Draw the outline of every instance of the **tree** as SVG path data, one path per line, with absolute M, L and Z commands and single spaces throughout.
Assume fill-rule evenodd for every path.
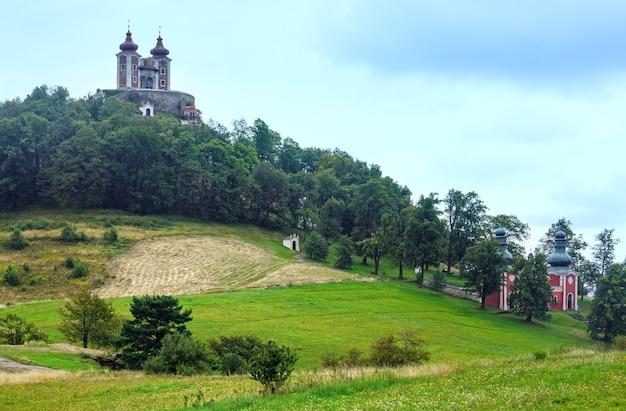
M 601 277 L 598 281 L 591 307 L 591 311 L 587 319 L 588 323 L 587 331 L 592 337 L 596 338 L 602 333 L 604 342 L 609 342 L 617 336 L 626 334 L 626 264 L 614 264 L 609 267 L 605 276 Z
M 21 282 L 21 280 L 19 275 L 16 269 L 11 265 L 9 265 L 3 275 L 3 282 L 4 282 L 12 286 L 19 286 Z
M 121 323 L 111 303 L 104 300 L 84 289 L 73 295 L 59 311 L 62 321 L 58 327 L 59 331 L 65 335 L 71 342 L 82 342 L 83 348 L 87 348 L 91 344 L 103 346 L 109 345 L 113 339 L 118 334 Z
M 417 205 L 409 219 L 405 233 L 406 260 L 414 267 L 419 267 L 419 272 L 423 274 L 429 265 L 439 263 L 444 257 L 444 251 L 446 235 L 446 227 L 444 221 L 439 218 L 440 214 L 436 207 L 439 202 L 436 193 L 432 193 L 427 197 L 421 195 Z
M 352 265 L 352 256 L 354 253 L 354 247 L 352 242 L 348 236 L 343 235 L 338 240 L 335 252 L 338 258 L 335 263 L 335 267 L 340 268 L 350 268 Z
M 543 253 L 537 253 L 534 257 L 531 253 L 526 260 L 520 258 L 515 265 L 514 271 L 517 276 L 511 288 L 511 292 L 509 300 L 512 307 L 517 315 L 526 315 L 526 322 L 532 322 L 533 317 L 543 320 L 549 320 L 551 317 L 549 313 L 549 305 L 553 302 L 552 294 L 552 290 L 549 284 L 546 257 Z
M 604 228 L 595 238 L 597 242 L 593 247 L 592 255 L 601 276 L 605 275 L 608 268 L 614 263 L 615 255 L 615 247 L 620 242 L 619 238 L 614 238 L 614 230 Z
M 293 370 L 298 358 L 287 346 L 283 345 L 279 347 L 275 342 L 270 340 L 260 348 L 252 358 L 249 369 L 250 370 L 251 378 L 261 383 L 267 391 L 273 393 L 285 383 Z
M 499 290 L 502 284 L 504 274 L 508 267 L 509 263 L 502 252 L 499 242 L 496 239 L 492 238 L 480 242 L 474 246 L 469 247 L 466 251 L 465 255 L 461 262 L 461 278 L 465 280 L 465 288 L 470 291 L 475 293 L 480 297 L 481 303 L 481 309 L 485 309 L 485 300 L 487 296 Z
M 438 294 L 443 291 L 446 287 L 446 274 L 440 270 L 437 270 L 433 275 L 432 283 L 431 284 L 431 288 Z
M 528 225 L 520 220 L 514 215 L 499 214 L 495 216 L 487 216 L 486 221 L 487 226 L 485 232 L 492 233 L 499 228 L 504 228 L 507 235 L 507 248 L 515 258 L 524 256 L 525 247 L 522 244 L 530 239 L 530 229 Z
M 188 335 L 192 334 L 186 329 L 186 323 L 192 320 L 190 308 L 183 311 L 177 299 L 171 296 L 161 295 L 152 295 L 154 296 L 133 297 L 130 308 L 133 319 L 124 321 L 121 332 L 121 336 L 116 345 L 122 349 L 120 357 L 121 362 L 131 369 L 140 369 L 148 358 L 158 355 L 164 337 L 169 334 L 176 333 Z
M 316 232 L 312 232 L 304 245 L 304 250 L 306 255 L 314 259 L 321 260 L 325 259 L 328 255 L 328 245 L 324 239 Z
M 369 237 L 357 242 L 357 246 L 359 247 L 362 253 L 364 262 L 369 257 L 373 258 L 374 262 L 374 270 L 373 274 L 378 275 L 379 264 L 382 256 L 382 250 L 376 232 Z
M 24 318 L 12 313 L 8 313 L 4 317 L 0 317 L 0 344 L 20 345 L 30 341 L 45 341 L 48 337 L 43 333 L 32 323 L 27 322 Z
M 479 197 L 478 194 L 472 191 L 465 194 L 455 189 L 451 189 L 444 200 L 445 208 L 450 235 L 448 239 L 447 260 L 447 273 L 450 274 L 453 263 L 462 259 L 467 248 L 477 243 L 480 239 L 484 237 L 483 229 L 482 229 L 487 208 Z
M 328 241 L 332 241 L 340 236 L 342 232 L 341 220 L 345 211 L 345 206 L 344 201 L 331 198 L 325 202 L 320 210 L 319 221 L 317 228 L 317 231 Z
M 207 346 L 202 342 L 194 340 L 189 334 L 170 333 L 165 336 L 162 341 L 162 346 L 157 356 L 151 357 L 144 363 L 144 370 L 148 373 L 165 373 L 181 375 L 192 375 L 205 373 L 210 369 L 209 364 L 210 354 Z

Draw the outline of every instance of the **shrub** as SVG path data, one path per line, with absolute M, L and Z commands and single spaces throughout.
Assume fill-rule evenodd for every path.
M 30 219 L 26 221 L 21 221 L 17 222 L 14 226 L 14 230 L 20 230 L 18 231 L 28 230 L 46 230 L 52 226 L 52 221 L 43 218 L 35 221 Z
M 612 345 L 613 349 L 621 351 L 626 351 L 626 336 L 618 336 L 613 339 L 613 341 Z
M 401 332 L 398 339 L 394 334 L 381 337 L 372 344 L 372 351 L 367 361 L 368 364 L 381 367 L 396 367 L 409 364 L 420 364 L 430 359 L 430 353 L 423 348 L 424 341 L 416 335 L 419 333 L 415 330 L 410 330 Z
M 103 240 L 108 243 L 116 243 L 118 240 L 118 234 L 116 229 L 114 228 L 110 228 L 106 230 L 105 230 L 103 234 Z
M 21 282 L 19 275 L 17 271 L 13 266 L 9 265 L 6 270 L 3 276 L 3 281 L 8 284 L 12 286 L 19 286 Z
M 263 343 L 258 337 L 251 335 L 240 335 L 238 336 L 220 336 L 219 339 L 210 339 L 208 342 L 209 349 L 214 353 L 217 358 L 215 368 L 220 371 L 223 375 L 244 374 L 248 371 L 248 367 L 251 359 L 255 354 L 255 352 L 263 347 Z
M 298 358 L 287 346 L 283 345 L 279 347 L 275 342 L 270 340 L 261 349 L 257 350 L 254 356 L 251 360 L 250 367 L 251 378 L 261 383 L 266 391 L 273 393 L 285 383 L 293 370 Z
M 68 224 L 62 230 L 59 240 L 63 242 L 73 243 L 87 241 L 88 238 L 84 232 L 77 233 L 74 227 Z
M 68 277 L 71 279 L 83 278 L 87 276 L 88 274 L 88 270 L 87 266 L 83 263 L 81 262 L 77 262 L 70 273 Z
M 355 367 L 360 365 L 365 362 L 362 358 L 362 352 L 356 348 L 352 348 L 346 355 L 339 356 L 335 353 L 330 352 L 325 354 L 322 358 L 322 365 L 323 367 L 335 369 L 339 367 Z
M 547 354 L 546 351 L 542 350 L 538 350 L 540 351 L 536 351 L 533 353 L 535 360 L 540 361 L 544 360 L 547 358 Z
M 7 243 L 7 248 L 14 250 L 21 250 L 27 247 L 28 243 L 20 230 L 16 230 L 11 234 L 10 238 Z
M 165 336 L 162 341 L 162 346 L 157 356 L 149 358 L 144 364 L 143 369 L 148 373 L 163 373 L 183 375 L 192 375 L 206 373 L 210 368 L 208 363 L 210 356 L 208 349 L 203 343 L 194 340 L 188 334 L 172 333 Z
M 350 268 L 352 265 L 352 256 L 354 253 L 354 247 L 352 242 L 348 236 L 344 235 L 339 238 L 335 252 L 338 258 L 335 263 L 335 267 L 340 268 Z
M 75 264 L 73 257 L 69 256 L 65 259 L 64 264 L 64 266 L 67 268 L 74 268 Z

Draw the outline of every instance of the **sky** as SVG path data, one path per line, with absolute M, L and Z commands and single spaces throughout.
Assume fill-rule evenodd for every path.
M 513 214 L 531 227 L 531 239 L 525 245 L 530 252 L 551 225 L 564 216 L 591 246 L 601 229 L 615 229 L 615 236 L 624 238 L 615 251 L 618 262 L 626 258 L 626 171 L 625 151 L 626 109 L 626 1 L 535 0 L 414 1 L 402 0 L 258 0 L 174 2 L 161 0 L 88 2 L 80 0 L 25 1 L 3 4 L 0 19 L 3 59 L 0 71 L 0 101 L 26 97 L 37 85 L 64 86 L 75 99 L 116 85 L 116 56 L 129 25 L 139 53 L 147 57 L 160 32 L 171 62 L 171 89 L 192 93 L 203 116 L 230 128 L 233 120 L 244 119 L 250 125 L 259 117 L 284 138 L 291 137 L 303 147 L 339 148 L 359 160 L 380 166 L 384 174 L 412 191 L 414 200 L 433 191 L 443 198 L 450 189 L 477 192 L 492 214 Z

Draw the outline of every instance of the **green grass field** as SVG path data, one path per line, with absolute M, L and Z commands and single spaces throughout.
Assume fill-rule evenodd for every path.
M 384 262 L 377 282 L 346 282 L 252 289 L 177 297 L 184 308 L 191 308 L 193 320 L 188 325 L 194 337 L 202 341 L 222 335 L 254 334 L 265 340 L 271 339 L 295 349 L 300 358 L 287 388 L 279 395 L 267 397 L 259 394 L 260 385 L 248 377 L 199 376 L 195 377 L 151 376 L 136 372 L 110 372 L 96 369 L 87 356 L 57 351 L 43 344 L 18 347 L 0 346 L 0 355 L 26 363 L 70 371 L 59 375 L 0 376 L 0 408 L 22 410 L 71 409 L 180 409 L 186 404 L 207 403 L 206 409 L 290 410 L 295 409 L 407 409 L 626 409 L 625 353 L 612 352 L 586 335 L 585 324 L 561 312 L 554 312 L 552 321 L 527 323 L 521 318 L 492 309 L 480 310 L 477 302 L 457 299 L 417 287 L 413 281 L 397 281 L 397 269 Z M 183 219 L 160 217 L 139 217 L 121 213 L 96 212 L 65 215 L 38 211 L 16 215 L 3 215 L 2 229 L 6 238 L 15 223 L 48 219 L 50 229 L 27 231 L 31 247 L 24 253 L 3 252 L 0 262 L 16 264 L 26 257 L 36 272 L 43 269 L 50 280 L 41 284 L 27 285 L 15 292 L 16 300 L 26 302 L 2 309 L 2 313 L 13 312 L 36 324 L 55 343 L 65 341 L 57 329 L 60 320 L 58 310 L 64 302 L 56 296 L 90 284 L 65 281 L 63 272 L 54 271 L 52 261 L 59 262 L 69 253 L 102 268 L 108 258 L 129 248 L 135 241 L 156 236 L 187 234 L 221 236 L 239 239 L 268 250 L 280 258 L 292 258 L 293 253 L 280 245 L 282 234 L 251 227 L 209 224 Z M 328 352 L 343 354 L 354 347 L 367 354 L 372 343 L 381 336 L 417 328 L 433 356 L 426 366 L 396 370 L 321 370 L 321 358 Z M 66 221 L 96 237 L 111 223 L 127 241 L 113 247 L 96 240 L 76 246 L 59 245 L 53 236 Z M 124 318 L 129 318 L 130 297 L 109 300 Z M 372 267 L 361 267 L 355 257 L 354 272 L 369 276 Z M 541 350 L 549 354 L 546 360 L 537 362 L 532 354 Z M 414 271 L 405 269 L 405 277 L 414 280 Z M 323 264 L 334 263 L 331 255 Z M 588 310 L 587 300 L 580 306 Z

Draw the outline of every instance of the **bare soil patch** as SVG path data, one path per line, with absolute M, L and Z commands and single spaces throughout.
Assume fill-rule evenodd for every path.
M 290 260 L 282 259 L 263 249 L 235 239 L 209 236 L 174 236 L 152 238 L 138 243 L 130 250 L 111 259 L 106 265 L 111 278 L 95 292 L 103 298 L 159 294 L 181 295 L 186 294 L 195 294 L 244 288 L 277 286 L 361 279 L 360 276 L 294 259 Z

